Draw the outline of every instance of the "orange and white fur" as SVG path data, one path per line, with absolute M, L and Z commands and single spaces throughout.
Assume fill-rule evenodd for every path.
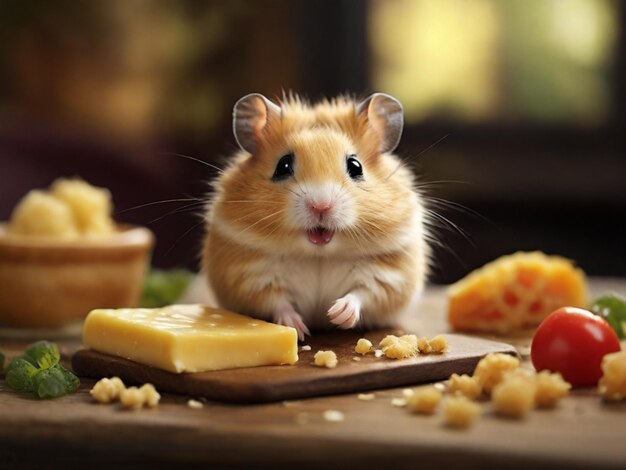
M 392 153 L 399 140 L 404 122 L 401 104 L 389 95 L 375 94 L 360 103 L 343 97 L 311 106 L 293 95 L 277 105 L 258 93 L 240 98 L 234 107 L 233 130 L 241 149 L 215 183 L 215 191 L 207 216 L 207 233 L 203 250 L 203 269 L 214 297 L 221 307 L 296 328 L 301 339 L 312 330 L 335 326 L 346 329 L 362 326 L 366 328 L 390 326 L 404 310 L 411 309 L 423 290 L 429 253 L 424 226 L 424 209 L 411 174 Z

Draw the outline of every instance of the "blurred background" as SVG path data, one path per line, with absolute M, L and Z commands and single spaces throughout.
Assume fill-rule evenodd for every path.
M 58 176 L 78 176 L 112 191 L 118 220 L 149 225 L 159 238 L 153 262 L 160 267 L 196 267 L 202 233 L 201 204 L 217 171 L 187 156 L 222 167 L 235 146 L 231 131 L 231 108 L 239 97 L 252 91 L 275 97 L 290 89 L 312 100 L 344 93 L 363 96 L 378 90 L 394 95 L 405 105 L 406 127 L 397 153 L 413 166 L 434 210 L 439 214 L 436 231 L 442 246 L 437 248 L 433 282 L 448 283 L 502 254 L 535 249 L 572 258 L 591 275 L 626 276 L 626 68 L 626 13 L 618 0 L 449 0 L 221 1 L 117 0 L 92 2 L 0 0 L 0 220 L 6 220 L 17 201 L 31 188 L 46 187 Z

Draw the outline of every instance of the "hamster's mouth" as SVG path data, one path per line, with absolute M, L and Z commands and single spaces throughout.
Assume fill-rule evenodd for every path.
M 323 227 L 319 226 L 314 228 L 307 231 L 308 240 L 315 245 L 325 245 L 329 243 L 332 239 L 334 235 L 334 231 Z

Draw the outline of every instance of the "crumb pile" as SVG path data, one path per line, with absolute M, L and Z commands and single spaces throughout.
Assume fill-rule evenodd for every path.
M 160 400 L 160 395 L 152 384 L 147 383 L 139 387 L 131 387 L 127 388 L 119 377 L 104 378 L 97 382 L 90 391 L 91 396 L 98 402 L 104 404 L 111 403 L 118 400 L 124 407 L 132 409 L 139 409 L 146 406 L 151 408 L 157 406 Z

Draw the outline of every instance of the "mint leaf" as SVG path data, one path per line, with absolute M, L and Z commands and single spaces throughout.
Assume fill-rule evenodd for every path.
M 19 357 L 13 359 L 8 366 L 5 378 L 7 385 L 13 390 L 21 392 L 34 391 L 34 378 L 39 370 L 36 367 L 24 358 Z
M 59 365 L 56 365 L 48 369 L 39 370 L 36 374 L 33 380 L 35 394 L 40 398 L 45 399 L 60 397 L 71 392 L 75 391 L 79 384 L 79 380 L 76 376 L 66 369 Z
M 56 367 L 63 376 L 67 387 L 68 393 L 74 392 L 80 385 L 80 381 L 78 377 L 73 373 L 69 370 L 60 365 L 56 366 Z
M 54 371 L 56 369 L 43 369 L 38 372 L 34 378 L 34 391 L 37 396 L 44 399 L 51 398 L 55 398 L 66 394 L 66 390 L 67 390 L 64 378 Z
M 44 369 L 50 368 L 59 363 L 60 359 L 60 354 L 56 345 L 47 341 L 43 340 L 31 345 L 25 352 L 23 357 L 34 365 Z
M 16 391 L 34 393 L 37 397 L 46 399 L 58 397 L 74 391 L 78 388 L 80 381 L 73 373 L 59 364 L 60 356 L 57 346 L 47 341 L 39 341 L 28 348 L 22 357 L 14 358 L 7 367 L 5 379 L 9 387 Z

